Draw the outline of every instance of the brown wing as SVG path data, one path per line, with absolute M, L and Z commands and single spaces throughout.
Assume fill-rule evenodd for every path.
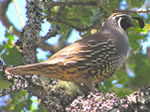
M 100 49 L 101 46 L 108 43 L 104 42 L 109 38 L 111 38 L 110 35 L 102 35 L 101 33 L 97 33 L 95 34 L 90 36 L 84 39 L 70 45 L 64 48 L 56 53 L 51 57 L 48 59 L 48 63 L 53 64 L 59 63 L 63 63 L 65 65 L 69 63 L 75 63 L 79 60 L 87 60 L 88 56 L 90 57 L 89 55 L 93 52 L 95 52 L 95 50 Z M 86 56 L 87 54 L 87 58 Z M 102 39 L 99 39 L 100 38 Z

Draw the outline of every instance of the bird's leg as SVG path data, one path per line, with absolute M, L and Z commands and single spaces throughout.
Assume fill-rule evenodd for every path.
M 90 92 L 96 92 L 100 91 L 96 88 L 94 84 L 87 81 L 88 82 L 80 83 L 81 84 L 77 83 L 77 84 L 81 91 L 83 91 L 83 93 L 88 94 Z

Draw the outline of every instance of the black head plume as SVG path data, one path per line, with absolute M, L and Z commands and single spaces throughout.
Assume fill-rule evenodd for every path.
M 132 17 L 132 19 L 134 19 L 138 20 L 139 24 L 140 27 L 143 28 L 144 28 L 145 24 L 142 18 L 138 17 Z

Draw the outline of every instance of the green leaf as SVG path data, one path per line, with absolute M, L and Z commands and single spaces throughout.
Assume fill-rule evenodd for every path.
M 12 83 L 5 80 L 4 81 L 1 75 L 0 76 L 0 89 L 5 89 L 9 88 L 12 84 Z
M 109 2 L 104 2 L 103 9 L 104 7 L 104 10 L 109 12 L 117 8 L 118 7 L 119 7 L 121 0 L 109 0 Z
M 47 110 L 44 106 L 40 104 L 39 106 L 39 110 L 36 111 L 38 112 L 47 112 Z
M 8 49 L 8 51 L 1 55 L 2 58 L 7 65 L 16 65 L 14 66 L 18 65 L 21 65 L 22 63 L 22 57 L 20 53 L 16 47 L 15 46 L 12 48 Z
M 1 44 L 0 47 L 0 53 L 2 53 L 2 52 L 4 49 L 4 48 Z M 2 54 L 0 54 L 0 55 L 1 55 Z
M 149 81 L 150 77 L 150 63 L 146 55 L 143 55 L 140 53 L 136 55 L 131 55 L 129 59 L 128 60 L 128 66 L 132 69 L 135 74 L 135 77 L 130 79 L 128 82 L 129 82 L 128 85 L 128 87 L 133 88 L 131 89 L 136 90 L 145 84 L 148 84 L 150 80 Z
M 144 39 L 144 36 L 140 35 L 140 33 L 134 28 L 130 28 L 130 30 L 128 30 L 127 34 L 128 32 L 128 34 L 130 45 L 133 51 L 134 50 L 140 50 L 141 46 L 140 47 L 140 42 L 139 41 Z M 138 28 L 137 27 L 137 29 L 138 29 Z
M 117 83 L 124 85 L 127 83 L 129 78 L 127 72 L 123 69 L 121 69 L 117 71 L 114 75 L 115 78 L 118 82 Z

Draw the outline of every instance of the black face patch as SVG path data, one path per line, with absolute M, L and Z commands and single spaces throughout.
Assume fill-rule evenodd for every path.
M 129 28 L 134 26 L 134 25 L 129 17 L 121 17 L 120 25 L 125 31 Z

